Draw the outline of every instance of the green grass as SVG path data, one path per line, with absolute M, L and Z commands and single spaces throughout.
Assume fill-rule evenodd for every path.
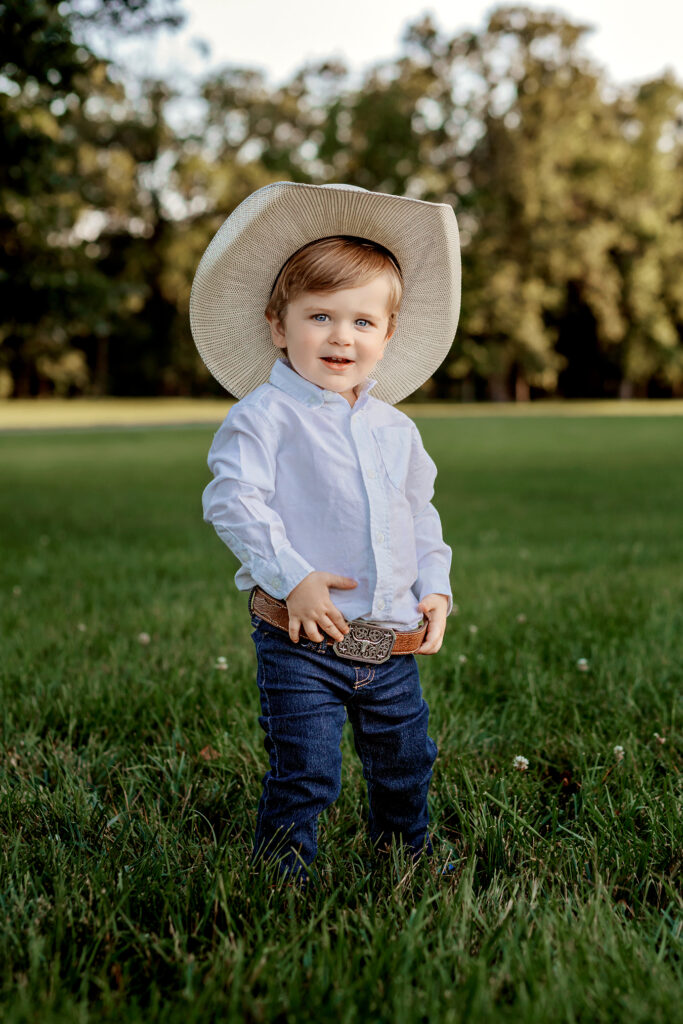
M 429 798 L 435 859 L 410 867 L 399 852 L 378 870 L 369 869 L 364 784 L 349 732 L 345 734 L 342 797 L 320 820 L 320 889 L 302 897 L 247 866 L 265 758 L 246 596 L 233 588 L 237 562 L 200 517 L 211 428 L 6 436 L 1 449 L 0 530 L 1 534 L 0 977 L 3 1022 L 99 1021 L 400 1022 L 436 1021 L 671 1022 L 681 1019 L 681 737 L 678 719 L 683 676 L 683 436 L 676 418 L 551 419 L 418 420 L 425 443 L 439 467 L 436 501 L 453 554 L 452 582 L 457 606 L 438 656 L 418 658 L 438 755 Z M 530 760 L 526 773 L 511 767 L 517 753 Z M 228 671 L 214 668 L 220 654 L 228 659 Z

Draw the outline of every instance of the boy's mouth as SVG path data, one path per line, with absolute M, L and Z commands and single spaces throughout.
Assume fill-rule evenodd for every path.
M 337 357 L 321 357 L 322 361 L 326 363 L 326 365 L 336 368 L 339 368 L 350 365 L 354 362 L 353 361 L 345 358 Z

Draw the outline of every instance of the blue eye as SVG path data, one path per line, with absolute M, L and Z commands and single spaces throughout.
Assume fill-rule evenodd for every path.
M 325 322 L 330 319 L 329 315 L 321 313 L 319 314 L 312 314 L 310 318 L 319 323 Z M 354 322 L 362 328 L 367 326 L 371 326 L 371 321 L 365 318 L 359 318 Z

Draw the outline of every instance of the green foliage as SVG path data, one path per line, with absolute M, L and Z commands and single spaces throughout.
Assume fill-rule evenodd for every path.
M 492 1021 L 667 1024 L 678 1019 L 681 981 L 681 731 L 683 596 L 680 518 L 683 484 L 680 426 L 675 418 L 578 419 L 480 417 L 419 422 L 439 468 L 437 502 L 454 555 L 452 574 L 456 604 L 439 655 L 418 659 L 438 755 L 429 795 L 435 860 L 412 867 L 398 852 L 384 864 L 372 864 L 368 844 L 365 784 L 349 731 L 343 736 L 343 794 L 323 817 L 320 836 L 321 887 L 303 898 L 247 864 L 265 755 L 246 598 L 234 590 L 235 560 L 202 519 L 198 497 L 208 478 L 205 461 L 212 429 L 68 432 L 16 437 L 1 450 L 0 529 L 7 545 L 0 578 L 0 838 L 0 997 L 3 1021 L 326 1021 L 429 1022 Z M 528 771 L 514 771 L 514 756 L 528 757 Z
M 158 283 L 159 247 L 165 238 L 165 226 L 143 186 L 144 175 L 169 140 L 158 110 L 169 95 L 163 84 L 152 84 L 141 108 L 136 108 L 106 65 L 74 38 L 74 27 L 89 19 L 86 8 L 34 0 L 3 5 L 11 32 L 4 36 L 0 54 L 2 138 L 7 160 L 0 170 L 0 295 L 5 313 L 0 335 L 0 394 L 104 392 L 111 387 L 129 390 L 131 374 L 143 391 L 158 391 L 160 367 L 168 360 L 169 332 L 163 328 L 173 320 L 174 308 L 165 301 Z M 101 19 L 140 30 L 144 22 L 143 4 L 137 0 L 114 0 L 98 7 Z M 135 320 L 149 298 L 150 317 Z
M 189 333 L 188 308 L 192 277 L 205 246 L 230 211 L 251 192 L 270 181 L 336 182 L 453 204 L 460 224 L 463 250 L 463 302 L 461 322 L 449 357 L 415 398 L 507 398 L 683 395 L 683 286 L 677 269 L 683 256 L 683 86 L 670 75 L 618 88 L 581 51 L 588 28 L 559 13 L 507 6 L 492 10 L 482 29 L 448 37 L 425 15 L 406 28 L 401 54 L 352 82 L 344 66 L 328 59 L 306 66 L 277 88 L 256 70 L 232 65 L 206 76 L 180 126 L 177 86 L 141 77 L 135 91 L 87 47 L 89 23 L 124 32 L 174 24 L 174 4 L 160 8 L 147 0 L 93 0 L 93 4 L 9 1 L 3 5 L 12 28 L 0 45 L 0 108 L 7 165 L 0 173 L 0 295 L 5 313 L 0 333 L 0 394 L 62 393 L 201 394 L 219 391 L 198 358 Z

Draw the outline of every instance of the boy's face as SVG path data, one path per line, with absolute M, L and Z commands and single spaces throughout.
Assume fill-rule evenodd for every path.
M 341 394 L 353 406 L 356 400 L 354 388 L 366 378 L 383 355 L 390 336 L 388 332 L 390 284 L 387 275 L 383 273 L 368 282 L 351 288 L 325 293 L 304 292 L 288 304 L 283 323 L 268 316 L 273 343 L 280 348 L 287 348 L 288 359 L 297 373 L 318 386 Z M 338 363 L 326 361 L 327 357 L 343 358 L 348 362 Z

